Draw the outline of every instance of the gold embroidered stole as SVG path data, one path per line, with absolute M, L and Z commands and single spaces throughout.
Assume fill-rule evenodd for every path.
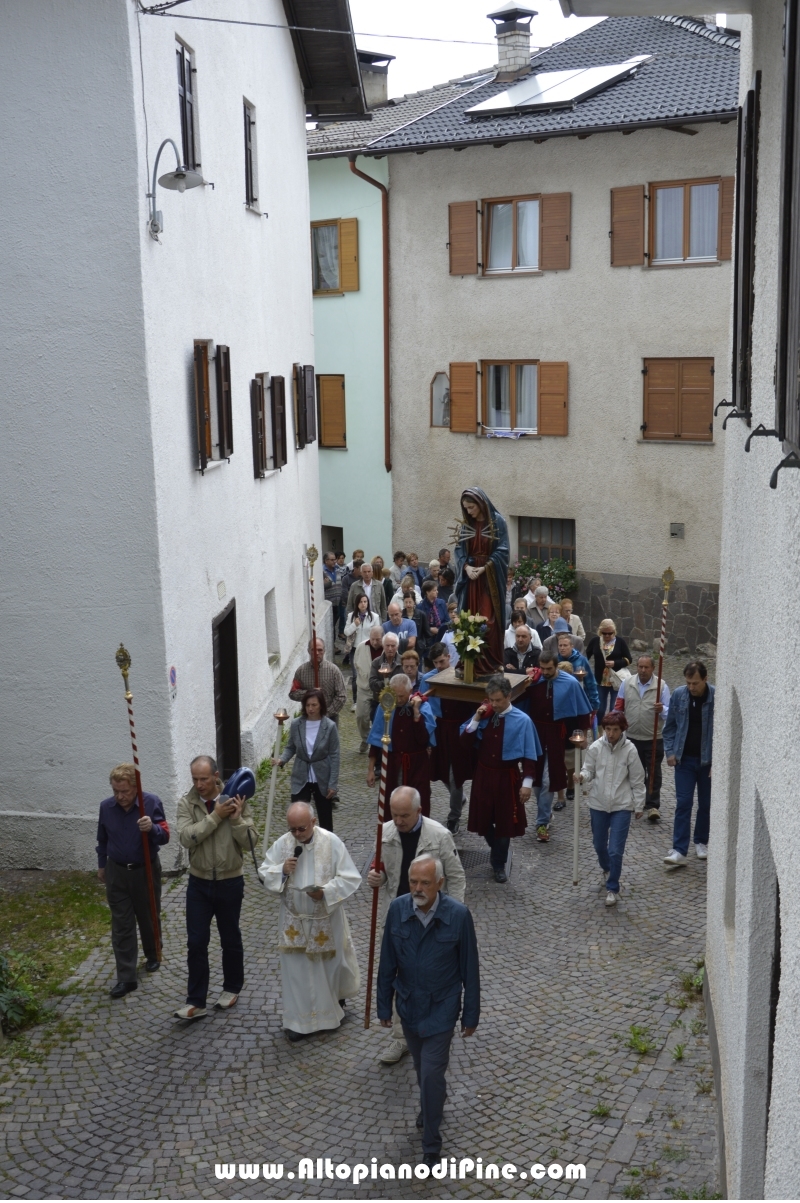
M 288 913 L 279 938 L 279 951 L 304 953 L 311 961 L 333 958 L 336 954 L 336 950 L 330 915 L 326 913 L 324 899 L 317 901 L 311 899 L 315 910 L 309 915 L 299 913 L 295 900 L 295 891 L 287 881 L 283 894 L 283 903 Z M 327 831 L 317 826 L 314 831 L 313 842 L 315 866 L 315 885 L 322 887 L 333 878 L 332 859 L 332 842 Z M 306 925 L 309 931 L 306 937 Z

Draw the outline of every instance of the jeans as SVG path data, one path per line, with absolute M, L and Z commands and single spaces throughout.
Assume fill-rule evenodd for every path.
M 333 832 L 333 813 L 332 800 L 327 798 L 321 791 L 316 782 L 309 782 L 297 793 L 291 794 L 291 802 L 304 801 L 313 804 L 317 812 L 319 827 Z
M 708 845 L 710 825 L 711 765 L 701 765 L 700 759 L 695 757 L 683 757 L 675 767 L 676 804 L 674 817 L 673 848 L 683 855 L 687 855 L 690 841 L 691 818 L 695 788 L 697 788 L 698 805 L 694 831 L 694 843 Z
M 107 901 L 111 914 L 111 934 L 118 982 L 136 982 L 138 957 L 137 922 L 146 961 L 156 960 L 156 947 L 146 875 L 143 864 L 131 871 L 108 858 L 106 866 L 105 879 Z M 161 914 L 161 867 L 159 857 L 151 851 L 151 862 L 157 915 Z
M 617 698 L 618 690 L 608 686 L 598 685 L 600 699 L 598 713 L 598 721 L 605 714 L 607 710 L 613 709 Z
M 447 1093 L 445 1076 L 449 1061 L 450 1048 L 454 1032 L 450 1030 L 423 1038 L 403 1024 L 403 1031 L 412 1056 L 420 1091 L 420 1103 L 423 1122 L 422 1138 L 424 1154 L 436 1157 L 440 1154 L 442 1145 L 440 1126 Z
M 498 838 L 495 837 L 495 825 L 492 823 L 484 837 L 490 848 L 490 862 L 493 869 L 504 869 L 508 859 L 510 844 L 510 837 Z
M 449 772 L 449 783 L 450 805 L 448 817 L 448 822 L 455 822 L 460 819 L 465 801 L 464 796 L 463 787 L 455 785 L 453 770 L 451 765 Z
M 188 975 L 187 1004 L 205 1008 L 209 985 L 209 969 L 208 950 L 212 918 L 216 919 L 222 950 L 223 989 L 234 994 L 240 994 L 244 980 L 244 959 L 239 920 L 244 890 L 244 877 L 240 876 L 218 880 L 205 880 L 190 874 L 186 894 L 186 920 L 188 943 Z
M 643 740 L 631 739 L 636 749 L 645 772 L 646 801 L 645 805 L 647 809 L 660 809 L 660 794 L 662 783 L 662 764 L 664 753 L 663 739 L 658 739 L 656 745 L 655 769 L 653 781 L 653 791 L 652 796 L 649 791 L 650 774 L 652 747 L 652 739 Z
M 548 760 L 546 754 L 542 774 L 542 784 L 533 789 L 537 800 L 537 808 L 536 827 L 549 826 L 552 819 L 552 813 L 554 794 L 550 787 Z
M 619 881 L 624 851 L 631 820 L 632 812 L 628 810 L 607 812 L 590 808 L 593 843 L 601 869 L 609 874 L 606 887 L 610 893 L 619 893 Z

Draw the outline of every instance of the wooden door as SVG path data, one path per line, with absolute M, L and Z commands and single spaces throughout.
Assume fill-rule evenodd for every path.
M 216 757 L 219 771 L 223 781 L 241 766 L 241 750 L 237 635 L 235 601 L 233 599 L 223 612 L 212 623 L 213 645 L 214 699 L 216 730 Z

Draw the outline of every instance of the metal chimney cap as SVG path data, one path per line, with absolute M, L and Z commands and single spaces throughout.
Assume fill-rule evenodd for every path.
M 535 11 L 512 3 L 509 3 L 502 8 L 493 13 L 487 14 L 487 18 L 494 22 L 498 33 L 510 32 L 516 29 L 529 28 L 532 18 L 539 14 Z

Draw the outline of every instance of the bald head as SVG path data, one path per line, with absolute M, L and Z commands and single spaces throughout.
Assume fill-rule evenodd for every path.
M 314 808 L 310 803 L 299 801 L 291 804 L 287 812 L 287 826 L 294 836 L 302 845 L 312 839 L 317 820 Z
M 397 831 L 405 834 L 413 830 L 417 823 L 421 807 L 421 800 L 419 792 L 414 788 L 407 786 L 400 786 L 393 791 L 390 798 L 390 811 Z

